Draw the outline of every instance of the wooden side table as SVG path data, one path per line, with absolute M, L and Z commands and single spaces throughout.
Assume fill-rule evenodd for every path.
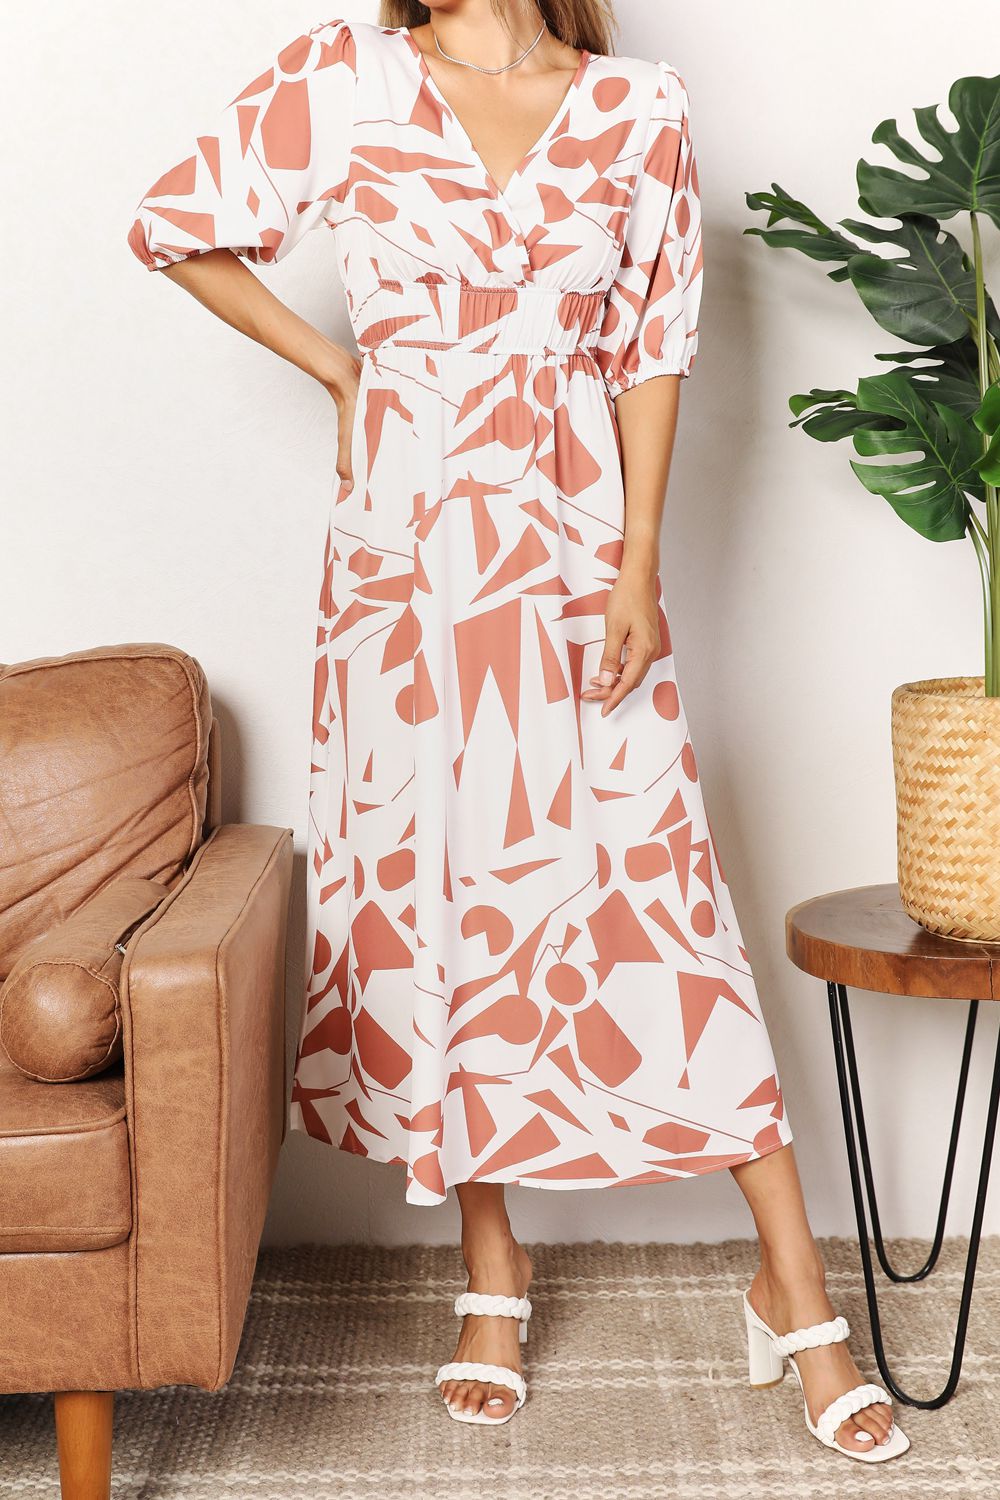
M 868 1217 L 879 1264 L 887 1277 L 897 1283 L 922 1281 L 934 1268 L 942 1246 L 980 1000 L 1000 1000 L 1000 945 L 942 938 L 928 932 L 903 911 L 895 883 L 844 890 L 818 897 L 793 907 L 786 916 L 786 946 L 789 957 L 801 969 L 827 983 L 835 1060 L 875 1357 L 886 1387 L 898 1401 L 920 1408 L 938 1408 L 950 1399 L 957 1387 L 962 1364 L 1000 1102 L 1000 1035 L 996 1045 L 977 1189 L 950 1370 L 946 1384 L 937 1396 L 924 1400 L 904 1393 L 889 1370 L 884 1349 L 868 1232 Z M 884 994 L 968 1001 L 967 1020 L 938 1215 L 931 1250 L 924 1265 L 911 1274 L 898 1271 L 890 1262 L 883 1241 L 869 1149 L 847 993 L 848 986 Z

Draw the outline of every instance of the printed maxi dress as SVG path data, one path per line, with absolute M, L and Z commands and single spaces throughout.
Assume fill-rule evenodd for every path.
M 791 1140 L 772 1048 L 705 810 L 657 579 L 660 651 L 642 683 L 609 715 L 581 697 L 603 654 L 605 604 L 623 551 L 624 493 L 614 398 L 650 377 L 691 373 L 702 279 L 700 206 L 684 82 L 668 63 L 584 53 L 560 109 L 502 190 L 485 167 L 408 31 L 334 19 L 295 39 L 216 116 L 139 204 L 129 243 L 150 270 L 223 246 L 261 267 L 282 260 L 312 227 L 331 228 L 363 369 L 352 435 L 353 483 L 335 483 L 319 606 L 308 818 L 308 987 L 292 1097 L 293 1126 L 360 1156 L 405 1164 L 407 1201 L 436 1205 L 452 1184 L 472 1179 L 566 1189 L 673 1181 L 760 1157 Z

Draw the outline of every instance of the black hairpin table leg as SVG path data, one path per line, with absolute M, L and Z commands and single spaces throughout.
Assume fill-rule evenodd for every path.
M 887 1389 L 899 1402 L 930 1410 L 945 1405 L 957 1388 L 962 1364 L 1000 1102 L 1000 1034 L 997 1040 L 986 1120 L 984 1141 L 950 1371 L 942 1391 L 934 1398 L 922 1399 L 907 1395 L 893 1378 L 885 1357 L 868 1230 L 868 1215 L 880 1267 L 895 1282 L 917 1281 L 928 1276 L 936 1263 L 942 1243 L 960 1130 L 979 1002 L 970 1001 L 954 1111 L 935 1234 L 930 1254 L 922 1267 L 914 1273 L 901 1273 L 891 1266 L 885 1248 L 878 1211 L 853 1038 L 846 985 L 827 982 L 836 1067 L 875 1358 Z

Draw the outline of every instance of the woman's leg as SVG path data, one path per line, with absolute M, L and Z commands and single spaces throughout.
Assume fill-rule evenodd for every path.
M 759 1237 L 760 1267 L 747 1294 L 754 1309 L 777 1334 L 834 1318 L 835 1311 L 826 1293 L 824 1265 L 809 1225 L 791 1142 L 765 1156 L 730 1169 L 751 1210 Z M 812 1420 L 836 1397 L 864 1381 L 844 1341 L 805 1351 L 795 1356 L 802 1377 Z M 863 1450 L 887 1438 L 893 1423 L 891 1408 L 882 1402 L 866 1408 L 840 1425 L 835 1436 L 843 1446 Z
M 468 1291 L 519 1297 L 526 1295 L 531 1278 L 531 1262 L 513 1235 L 506 1209 L 503 1184 L 460 1183 L 456 1190 L 462 1214 L 462 1253 L 469 1274 Z M 472 1315 L 465 1317 L 453 1359 L 501 1365 L 521 1372 L 517 1319 Z M 447 1403 L 467 1412 L 478 1412 L 485 1404 L 486 1414 L 495 1419 L 507 1415 L 515 1403 L 515 1395 L 508 1387 L 465 1381 L 447 1381 L 440 1387 Z

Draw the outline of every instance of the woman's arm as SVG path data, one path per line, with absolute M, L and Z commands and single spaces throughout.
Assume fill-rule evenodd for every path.
M 659 535 L 677 421 L 681 376 L 666 374 L 648 379 L 614 398 L 621 445 L 625 500 L 624 546 L 618 577 L 611 589 L 605 613 L 606 640 L 598 675 L 590 679 L 593 686 L 580 695 L 589 701 L 602 701 L 602 717 L 608 714 L 642 681 L 659 651 L 660 639 L 656 585 L 659 562 Z
M 680 381 L 691 373 L 698 344 L 698 320 L 702 283 L 702 221 L 697 171 L 690 133 L 688 92 L 680 75 L 665 60 L 657 63 L 657 84 L 626 224 L 624 253 L 609 294 L 595 354 L 614 402 L 620 436 L 625 500 L 625 525 L 622 564 L 607 605 L 605 649 L 594 691 L 581 695 L 601 702 L 604 716 L 641 682 L 660 651 L 660 613 L 656 597 L 659 530 L 677 422 Z
M 331 341 L 275 297 L 254 269 L 281 261 L 313 228 L 337 226 L 349 183 L 357 78 L 356 44 L 348 22 L 335 20 L 317 25 L 274 53 L 248 84 L 206 118 L 200 131 L 192 131 L 186 154 L 160 174 L 136 206 L 128 232 L 128 247 L 148 270 L 174 279 L 221 319 L 320 381 L 339 407 L 337 474 L 350 479 L 350 445 L 360 364 L 351 353 Z
M 319 381 L 338 405 L 338 446 L 337 471 L 339 478 L 353 481 L 351 470 L 351 437 L 361 365 L 359 359 L 327 337 L 279 300 L 232 250 L 225 248 L 194 255 L 160 269 L 159 273 L 178 283 L 219 318 Z

